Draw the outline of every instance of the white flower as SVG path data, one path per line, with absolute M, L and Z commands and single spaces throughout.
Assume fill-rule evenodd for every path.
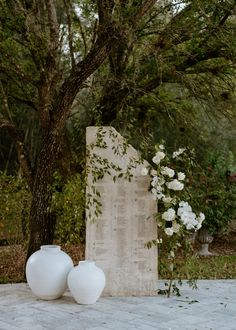
M 201 212 L 200 213 L 198 218 L 202 223 L 205 219 L 205 215 Z
M 181 172 L 178 172 L 178 180 L 182 181 L 183 180 L 184 180 L 186 176 L 185 177 L 185 173 Z
M 186 149 L 187 148 L 179 148 L 177 151 L 173 152 L 172 157 L 175 158 L 182 154 Z
M 200 224 L 199 222 L 198 224 L 195 229 L 195 230 L 199 230 L 202 226 L 201 222 Z
M 151 184 L 153 187 L 162 186 L 165 182 L 164 178 L 159 177 L 155 176 L 154 176 L 152 180 Z
M 202 227 L 202 223 L 205 219 L 205 216 L 201 211 L 199 215 L 197 218 L 197 222 L 198 222 L 196 226 L 196 230 L 198 230 Z
M 169 197 L 164 197 L 163 200 L 164 203 L 167 204 L 172 202 L 172 198 L 168 196 Z
M 178 233 L 181 227 L 176 221 L 173 221 L 172 224 L 173 231 L 174 233 Z
M 191 206 L 187 203 L 189 202 L 182 201 L 180 203 L 179 201 L 179 206 L 182 207 L 186 207 Z
M 179 204 L 179 207 L 177 211 L 177 215 L 180 216 L 181 216 L 181 214 L 185 212 L 185 213 L 188 212 L 192 212 L 192 208 L 191 207 L 188 203 L 188 202 L 181 201 Z
M 144 166 L 141 170 L 141 175 L 144 176 L 148 175 L 148 169 L 145 167 Z
M 184 184 L 179 181 L 176 179 L 173 180 L 173 181 L 166 183 L 166 185 L 168 188 L 169 189 L 177 191 L 182 190 L 184 188 Z
M 160 150 L 164 150 L 165 149 L 164 145 L 160 144 L 159 147 Z
M 154 201 L 155 199 L 160 200 L 164 197 L 166 196 L 161 192 L 163 188 L 161 186 L 157 187 L 160 189 L 154 188 L 153 187 L 151 191 L 154 197 Z
M 157 175 L 157 171 L 153 169 L 152 169 L 150 174 L 152 175 L 150 176 L 156 176 Z
M 175 254 L 173 250 L 171 250 L 169 254 L 171 258 L 174 258 L 175 256 Z
M 173 221 L 175 219 L 176 215 L 175 210 L 173 208 L 169 208 L 167 211 L 162 214 L 162 219 L 166 221 Z
M 169 176 L 171 178 L 175 175 L 175 171 L 172 169 L 166 166 L 165 167 L 161 167 L 161 174 Z
M 161 160 L 165 158 L 165 153 L 161 151 L 158 151 L 154 157 L 153 156 L 152 161 L 157 165 L 159 164 Z
M 166 235 L 171 236 L 172 236 L 174 232 L 173 229 L 174 228 L 165 228 L 165 230 L 164 230 L 166 234 Z

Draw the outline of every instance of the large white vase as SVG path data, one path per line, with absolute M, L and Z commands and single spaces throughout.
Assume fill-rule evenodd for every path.
M 45 300 L 52 300 L 61 297 L 67 288 L 67 278 L 68 274 L 73 267 L 73 262 L 71 258 L 65 252 L 61 251 L 60 246 L 54 245 L 42 245 L 40 250 L 31 255 L 27 262 L 26 267 L 26 276 L 29 286 L 34 294 L 38 297 Z
M 96 266 L 94 261 L 84 260 L 86 261 L 80 261 L 78 266 L 74 267 L 70 272 L 68 276 L 68 286 L 70 290 L 72 295 L 78 304 L 92 304 L 96 302 L 100 296 L 105 286 L 105 274 L 100 268 Z

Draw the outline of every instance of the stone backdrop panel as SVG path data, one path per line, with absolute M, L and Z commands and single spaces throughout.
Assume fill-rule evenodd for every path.
M 103 295 L 119 296 L 157 295 L 157 247 L 147 249 L 144 244 L 157 237 L 157 226 L 152 214 L 156 213 L 156 203 L 148 190 L 150 183 L 150 177 L 141 175 L 141 167 L 149 165 L 145 161 L 141 164 L 138 152 L 131 146 L 126 144 L 125 139 L 111 127 L 87 127 L 87 147 L 88 151 L 87 162 L 88 173 L 86 190 L 88 207 L 86 214 L 86 259 L 92 259 L 104 270 L 106 277 L 106 285 Z M 93 197 L 101 203 L 101 214 L 94 216 L 96 205 L 93 201 Z M 101 172 L 105 165 L 108 172 L 101 178 L 96 177 Z M 128 167 L 128 178 L 121 177 L 121 173 L 126 176 Z M 114 180 L 114 176 L 120 176 Z

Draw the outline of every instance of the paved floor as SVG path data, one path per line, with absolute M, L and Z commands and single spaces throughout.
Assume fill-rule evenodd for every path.
M 101 297 L 98 302 L 93 305 L 79 305 L 75 303 L 69 292 L 68 292 L 60 299 L 52 301 L 45 301 L 35 298 L 26 284 L 14 284 L 0 285 L 0 330 L 14 330 L 18 329 L 31 330 L 39 330 L 43 329 L 54 330 L 136 330 L 202 330 L 206 329 L 211 330 L 236 330 L 236 280 L 220 280 L 210 281 L 198 280 L 198 290 L 192 290 L 185 283 L 181 289 L 181 297 L 174 297 L 168 298 L 160 295 L 156 297 Z

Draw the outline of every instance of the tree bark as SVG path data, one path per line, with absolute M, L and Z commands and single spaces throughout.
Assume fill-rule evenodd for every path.
M 34 184 L 32 194 L 32 200 L 30 214 L 30 236 L 28 245 L 27 258 L 34 252 L 39 249 L 41 245 L 49 244 L 53 244 L 54 233 L 56 220 L 51 208 L 51 203 L 53 190 L 52 186 L 53 180 L 53 174 L 55 170 L 57 158 L 60 147 L 60 141 L 59 137 L 50 133 L 44 135 L 42 142 L 42 146 L 38 158 L 37 168 L 34 179 Z

